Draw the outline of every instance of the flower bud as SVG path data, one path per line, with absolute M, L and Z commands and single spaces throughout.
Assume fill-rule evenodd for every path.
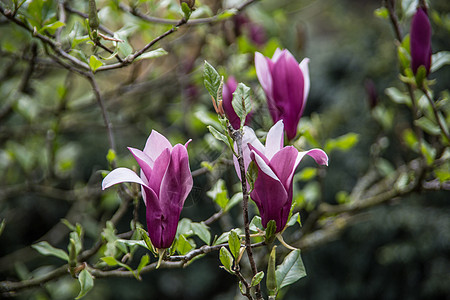
M 428 73 L 430 72 L 432 51 L 431 53 L 431 38 L 432 34 L 431 29 L 431 25 L 425 8 L 418 7 L 416 12 L 411 22 L 410 39 L 411 64 L 411 68 L 414 74 L 416 74 L 419 67 L 423 65 Z
M 181 3 L 186 3 L 191 10 L 192 10 L 195 4 L 195 0 L 179 0 L 181 6 L 183 4 Z

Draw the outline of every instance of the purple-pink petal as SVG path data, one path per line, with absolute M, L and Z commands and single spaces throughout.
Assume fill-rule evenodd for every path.
M 154 166 L 152 173 L 152 177 L 148 178 L 149 183 L 149 187 L 153 189 L 153 190 L 159 198 L 160 197 L 161 183 L 166 172 L 168 166 L 170 162 L 171 156 L 170 150 L 166 148 L 155 161 Z
M 102 184 L 102 188 L 103 190 L 110 187 L 111 186 L 120 183 L 127 182 L 131 182 L 140 184 L 145 186 L 146 185 L 142 180 L 136 173 L 131 170 L 127 168 L 117 168 L 112 171 L 103 179 Z
M 286 190 L 288 190 L 292 183 L 292 179 L 296 168 L 296 161 L 298 154 L 298 150 L 291 146 L 288 146 L 277 152 L 271 160 L 269 166 L 273 170 L 277 177 L 282 183 Z
M 267 223 L 271 220 L 275 220 L 277 227 L 277 232 L 280 232 L 284 226 L 281 216 L 282 216 L 283 206 L 288 202 L 288 194 L 280 181 L 275 179 L 267 174 L 261 169 L 259 164 L 257 162 L 258 170 L 258 176 L 255 182 L 255 187 L 250 194 L 252 198 L 256 203 L 261 216 L 263 226 L 267 228 Z
M 309 155 L 311 157 L 315 160 L 317 164 L 321 165 L 325 165 L 328 166 L 328 157 L 326 153 L 323 150 L 315 148 L 307 151 L 301 152 L 298 153 L 298 156 L 296 162 L 296 166 L 297 166 L 305 155 Z
M 283 148 L 284 144 L 284 125 L 283 120 L 279 120 L 276 124 L 272 126 L 268 133 L 266 139 L 264 155 L 270 160 L 278 151 Z
M 150 178 L 152 173 L 152 169 L 154 164 L 153 160 L 149 157 L 142 151 L 141 150 L 130 147 L 128 147 L 128 149 L 132 154 L 139 165 L 141 169 L 141 170 L 144 174 L 146 179 Z
M 172 146 L 166 137 L 165 137 L 158 132 L 154 130 L 153 129 L 149 137 L 146 142 L 143 152 L 148 156 L 154 161 L 159 157 L 162 152 L 166 149 L 172 150 Z
M 303 106 L 304 90 L 304 82 L 303 75 L 295 58 L 289 53 L 285 53 L 283 56 L 283 53 L 274 66 L 272 74 L 273 81 L 273 97 L 277 108 L 280 112 L 281 117 L 284 121 L 285 125 L 285 130 L 289 139 L 291 139 L 295 137 L 299 120 L 299 116 Z

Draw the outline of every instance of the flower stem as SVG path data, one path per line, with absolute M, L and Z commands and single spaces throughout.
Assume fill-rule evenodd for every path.
M 229 124 L 228 129 L 231 134 L 231 136 L 236 143 L 237 147 L 237 158 L 239 165 L 241 177 L 241 183 L 243 195 L 243 217 L 244 221 L 245 243 L 246 249 L 250 264 L 253 275 L 254 276 L 258 273 L 255 262 L 253 257 L 251 245 L 249 225 L 248 206 L 249 195 L 248 194 L 246 178 L 244 161 L 243 157 L 242 142 L 242 135 L 243 133 L 239 130 L 234 130 Z M 255 286 L 255 293 L 257 300 L 262 299 L 260 287 L 259 284 Z

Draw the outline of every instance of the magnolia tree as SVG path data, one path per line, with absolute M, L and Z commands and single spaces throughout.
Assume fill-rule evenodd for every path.
M 223 276 L 235 276 L 239 292 L 247 299 L 281 299 L 285 289 L 307 274 L 299 252 L 337 238 L 338 234 L 370 208 L 421 191 L 450 189 L 450 146 L 448 90 L 436 95 L 432 87 L 443 78 L 429 77 L 450 62 L 450 54 L 444 51 L 433 53 L 430 14 L 438 15 L 426 1 L 384 1 L 374 15 L 392 25 L 394 36 L 390 56 L 399 58 L 398 87 L 384 86 L 387 95 L 407 112 L 408 120 L 394 137 L 391 130 L 401 121 L 392 117 L 392 107 L 380 103 L 373 80 L 365 82 L 373 118 L 382 130 L 372 146 L 379 150 L 367 155 L 366 174 L 360 177 L 347 192 L 343 187 L 332 199 L 311 200 L 324 197 L 324 180 L 334 167 L 333 153 L 350 151 L 358 141 L 358 135 L 349 131 L 338 137 L 327 136 L 320 129 L 325 120 L 315 112 L 312 117 L 302 116 L 310 103 L 308 97 L 315 84 L 310 82 L 309 63 L 315 61 L 314 53 L 298 62 L 295 55 L 275 39 L 268 40 L 267 28 L 249 18 L 250 13 L 265 1 L 153 1 L 11 1 L 0 3 L 2 34 L 2 71 L 0 120 L 2 128 L 1 147 L 1 233 L 4 237 L 18 224 L 10 204 L 21 193 L 56 199 L 64 200 L 63 214 L 43 211 L 44 217 L 57 221 L 31 244 L 2 253 L 1 268 L 5 275 L 0 283 L 1 296 L 14 296 L 31 289 L 41 289 L 64 277 L 75 284 L 78 290 L 69 289 L 64 296 L 80 298 L 95 290 L 96 282 L 114 277 L 133 277 L 140 281 L 148 272 L 157 273 L 168 268 L 183 268 L 206 257 L 215 257 L 214 266 L 223 269 Z M 219 39 L 203 32 L 209 28 L 246 49 L 241 57 L 235 55 L 234 68 L 221 63 L 213 51 L 226 51 L 223 45 L 205 44 L 208 39 L 218 43 Z M 387 169 L 381 142 L 389 139 L 402 139 L 408 159 L 402 164 Z M 120 103 L 120 96 L 133 97 L 132 90 L 149 90 L 141 76 L 150 73 L 154 82 L 146 96 L 159 95 L 154 102 L 145 100 Z M 180 73 L 181 101 L 167 107 L 165 98 L 174 96 L 172 74 Z M 76 175 L 75 157 L 93 155 L 99 159 L 87 159 L 88 177 Z M 204 191 L 209 200 L 196 209 L 203 212 L 191 217 L 183 216 L 183 208 L 188 201 L 191 210 L 199 203 Z M 182 58 L 182 66 L 163 61 L 171 55 Z M 93 139 L 75 145 L 73 139 L 82 139 L 83 133 L 95 135 Z M 303 159 L 316 162 L 316 166 L 298 167 Z M 42 262 L 42 255 L 56 257 Z M 25 66 L 17 76 L 18 63 Z M 214 49 L 203 53 L 202 46 Z M 213 213 L 204 218 L 204 210 Z M 247 80 L 238 84 L 239 76 Z M 297 187 L 306 182 L 303 191 Z

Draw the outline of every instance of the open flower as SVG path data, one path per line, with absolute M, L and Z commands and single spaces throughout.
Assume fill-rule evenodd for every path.
M 293 146 L 283 147 L 284 143 L 283 122 L 281 119 L 268 132 L 265 146 L 258 140 L 253 130 L 245 126 L 244 131 L 243 143 L 247 142 L 247 146 L 243 146 L 244 165 L 246 170 L 251 161 L 255 162 L 258 169 L 258 174 L 253 189 L 250 194 L 251 197 L 258 207 L 261 217 L 263 226 L 266 227 L 270 220 L 274 220 L 277 227 L 276 232 L 282 231 L 286 224 L 292 203 L 293 193 L 293 177 L 296 168 L 305 155 L 310 155 L 319 165 L 328 165 L 328 158 L 325 152 L 320 149 L 316 149 L 300 152 Z M 236 172 L 238 170 L 237 161 L 235 161 Z
M 109 173 L 104 179 L 102 183 L 102 188 L 105 189 L 115 184 L 125 182 L 132 182 L 140 184 L 142 188 L 142 194 L 146 208 L 146 217 L 148 233 L 151 240 L 154 246 L 159 249 L 165 249 L 170 247 L 173 242 L 176 232 L 180 214 L 186 199 L 193 186 L 193 181 L 189 166 L 187 147 L 189 140 L 185 145 L 177 144 L 172 147 L 169 141 L 161 134 L 153 130 L 148 138 L 143 151 L 134 148 L 128 147 L 139 165 L 141 169 L 140 176 L 131 170 L 126 168 L 118 168 Z
M 271 59 L 264 57 L 261 53 L 255 52 L 255 65 L 258 79 L 266 95 L 269 109 L 271 115 L 274 123 L 283 120 L 285 124 L 285 128 L 288 139 L 292 139 L 296 136 L 298 123 L 302 115 L 306 102 L 310 87 L 310 83 L 308 66 L 309 58 L 304 58 L 300 65 L 289 51 L 277 49 Z
M 426 11 L 424 8 L 418 7 L 416 12 L 411 22 L 410 39 L 411 63 L 411 69 L 415 75 L 418 69 L 422 64 L 424 66 L 428 74 L 430 70 L 431 66 L 431 59 L 432 55 L 431 44 L 431 35 L 432 37 L 431 25 Z
M 235 91 L 237 87 L 238 83 L 234 77 L 230 76 L 223 86 L 223 108 L 228 119 L 233 128 L 237 130 L 238 129 L 240 128 L 240 119 L 234 110 L 233 106 L 232 105 L 233 94 Z M 247 113 L 245 124 L 249 122 L 251 117 L 251 113 L 249 113 L 248 115 Z

